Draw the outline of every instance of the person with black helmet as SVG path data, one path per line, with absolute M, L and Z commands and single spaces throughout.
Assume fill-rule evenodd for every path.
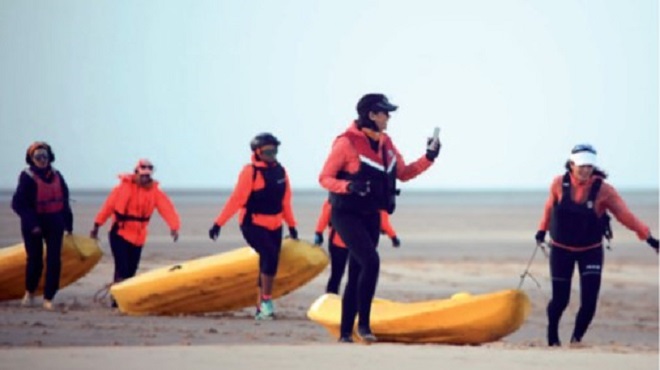
M 252 151 L 251 163 L 245 165 L 240 173 L 233 192 L 222 209 L 209 231 L 209 237 L 215 241 L 218 237 L 222 228 L 238 211 L 240 228 L 244 239 L 259 255 L 259 269 L 260 273 L 258 281 L 259 290 L 255 320 L 270 320 L 275 318 L 275 309 L 272 300 L 273 285 L 277 270 L 282 239 L 282 221 L 286 222 L 289 228 L 289 236 L 294 239 L 299 239 L 292 207 L 292 194 L 288 176 L 284 168 L 276 159 L 280 143 L 278 139 L 270 133 L 261 133 L 254 137 L 249 144 Z
M 399 108 L 390 102 L 385 95 L 377 93 L 363 95 L 357 105 L 358 118 L 351 123 L 347 130 L 335 139 L 330 153 L 319 176 L 320 185 L 330 192 L 331 214 L 331 223 L 349 250 L 348 280 L 343 295 L 339 342 L 352 342 L 354 319 L 358 315 L 357 337 L 368 343 L 377 341 L 370 327 L 371 304 L 376 290 L 380 264 L 377 246 L 380 233 L 381 209 L 393 214 L 395 208 L 396 180 L 407 181 L 427 170 L 438 156 L 441 145 L 438 138 L 427 140 L 426 153 L 413 163 L 407 165 L 386 132 L 391 113 Z
M 627 228 L 635 232 L 640 240 L 645 240 L 658 254 L 658 240 L 652 236 L 649 228 L 632 213 L 613 186 L 605 182 L 607 174 L 596 166 L 597 152 L 590 144 L 579 144 L 573 148 L 565 165 L 566 170 L 565 174 L 554 177 L 535 239 L 538 244 L 543 244 L 548 230 L 550 231 L 550 272 L 552 280 L 552 297 L 547 307 L 548 324 L 547 329 L 548 346 L 560 346 L 559 329 L 559 322 L 564 311 L 568 305 L 571 291 L 571 282 L 574 269 L 577 263 L 580 279 L 580 305 L 571 339 L 573 345 L 581 342 L 595 314 L 600 289 L 603 264 L 603 236 L 608 237 L 609 221 L 608 211 Z
M 27 150 L 25 160 L 29 167 L 20 173 L 18 185 L 12 199 L 12 209 L 17 213 L 21 220 L 21 229 L 27 257 L 25 283 L 26 291 L 22 301 L 22 306 L 30 306 L 34 304 L 35 293 L 42 275 L 43 265 L 43 243 L 46 242 L 46 270 L 43 307 L 48 310 L 53 310 L 52 301 L 59 288 L 61 269 L 61 252 L 64 232 L 71 233 L 73 228 L 73 216 L 69 202 L 69 189 L 61 173 L 52 166 L 55 156 L 50 145 L 44 142 L 34 142 Z

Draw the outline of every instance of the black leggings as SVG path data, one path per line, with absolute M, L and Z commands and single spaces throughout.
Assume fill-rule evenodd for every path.
M 330 293 L 339 294 L 340 284 L 344 274 L 348 260 L 349 252 L 347 248 L 338 246 L 332 242 L 335 231 L 333 230 L 328 237 L 329 241 L 328 249 L 330 254 L 331 270 L 326 289 L 326 293 Z
M 340 331 L 342 336 L 350 336 L 353 331 L 353 327 L 356 314 L 358 315 L 358 327 L 370 330 L 370 319 L 371 305 L 375 292 L 379 275 L 380 259 L 376 248 L 380 234 L 380 214 L 376 212 L 367 214 L 357 214 L 343 211 L 333 208 L 331 212 L 331 221 L 333 226 L 347 246 L 349 252 L 348 273 L 348 279 L 342 301 L 342 311 Z
M 34 234 L 29 230 L 22 230 L 22 232 L 27 259 L 26 264 L 25 290 L 33 294 L 37 289 L 42 276 L 43 268 L 43 243 L 46 242 L 46 272 L 44 288 L 44 299 L 49 300 L 53 299 L 59 288 L 61 269 L 61 255 L 63 236 L 64 231 L 62 222 L 55 217 L 49 216 L 40 216 L 40 220 L 39 225 L 42 233 Z
M 260 273 L 274 277 L 277 272 L 282 241 L 282 226 L 274 230 L 270 230 L 260 226 L 249 223 L 240 226 L 245 241 L 259 254 L 259 263 Z
M 132 244 L 117 233 L 117 227 L 115 225 L 109 233 L 109 240 L 114 260 L 115 269 L 113 282 L 117 283 L 132 277 L 136 274 L 139 264 L 143 247 Z
M 593 318 L 596 310 L 601 282 L 601 276 L 603 264 L 603 248 L 596 248 L 578 252 L 570 251 L 556 247 L 552 247 L 550 253 L 550 272 L 552 279 L 552 297 L 547 307 L 548 325 L 548 341 L 550 345 L 559 344 L 558 328 L 561 317 L 569 302 L 571 290 L 571 282 L 575 264 L 577 263 L 580 276 L 580 307 L 578 312 L 572 337 L 573 341 L 581 341 Z

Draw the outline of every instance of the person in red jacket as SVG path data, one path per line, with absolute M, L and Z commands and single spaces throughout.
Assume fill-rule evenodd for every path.
M 61 270 L 61 255 L 63 236 L 65 231 L 70 234 L 73 228 L 73 216 L 69 202 L 69 190 L 62 174 L 51 165 L 55 161 L 55 156 L 50 146 L 44 142 L 35 142 L 27 148 L 25 160 L 29 167 L 21 172 L 18 185 L 12 199 L 12 209 L 19 215 L 21 222 L 21 229 L 27 258 L 26 263 L 25 284 L 26 292 L 22 301 L 22 306 L 32 306 L 34 302 L 34 296 L 43 272 L 43 245 L 45 240 L 46 248 L 46 269 L 43 307 L 48 310 L 53 310 L 52 300 L 59 289 Z
M 603 238 L 609 227 L 609 212 L 626 227 L 635 232 L 640 240 L 644 240 L 658 253 L 658 240 L 651 235 L 650 229 L 631 212 L 613 186 L 605 182 L 607 174 L 596 166 L 597 152 L 591 145 L 581 144 L 574 147 L 565 165 L 566 170 L 565 174 L 555 177 L 552 183 L 535 239 L 538 244 L 544 243 L 546 232 L 550 230 L 550 272 L 552 280 L 552 297 L 547 307 L 548 324 L 547 329 L 548 346 L 561 346 L 558 329 L 561 316 L 568 305 L 571 291 L 571 282 L 574 269 L 577 263 L 580 279 L 580 292 L 581 302 L 570 343 L 580 343 L 588 328 L 595 314 L 600 287 L 603 264 Z
M 348 251 L 345 244 L 334 229 L 330 225 L 331 206 L 328 199 L 323 203 L 321 213 L 316 225 L 314 244 L 319 246 L 323 244 L 323 232 L 328 227 L 328 246 L 331 262 L 331 270 L 326 289 L 326 293 L 338 294 L 340 285 L 346 266 L 348 259 Z M 381 233 L 385 234 L 391 239 L 393 247 L 399 247 L 401 243 L 389 220 L 389 216 L 387 212 L 380 210 L 381 222 Z
M 285 169 L 276 159 L 280 141 L 270 133 L 261 133 L 252 139 L 250 145 L 252 152 L 251 163 L 245 165 L 240 173 L 233 192 L 209 230 L 209 237 L 215 241 L 221 232 L 221 228 L 238 212 L 240 228 L 244 239 L 259 255 L 259 272 L 256 320 L 270 320 L 275 318 L 275 309 L 272 300 L 273 283 L 277 272 L 282 239 L 282 222 L 285 221 L 289 227 L 289 236 L 294 239 L 299 239 L 291 203 L 292 197 L 289 179 Z
M 155 167 L 148 159 L 140 159 L 136 165 L 133 173 L 119 175 L 120 182 L 110 193 L 97 215 L 92 229 L 89 233 L 91 237 L 97 239 L 99 228 L 112 216 L 112 224 L 109 234 L 109 240 L 114 260 L 115 269 L 113 282 L 117 283 L 135 276 L 140 262 L 142 250 L 147 238 L 149 221 L 155 209 L 157 210 L 169 227 L 171 236 L 175 243 L 179 238 L 180 219 L 174 205 L 165 192 L 160 189 L 158 181 L 151 178 Z M 113 306 L 117 305 L 113 300 Z
M 347 130 L 335 139 L 330 153 L 319 176 L 320 185 L 330 192 L 331 214 L 331 223 L 349 250 L 348 279 L 342 299 L 342 310 L 339 342 L 351 342 L 355 317 L 358 316 L 357 335 L 361 340 L 368 343 L 378 341 L 371 331 L 370 322 L 371 304 L 375 293 L 380 265 L 379 255 L 376 248 L 380 232 L 380 211 L 385 210 L 391 214 L 395 210 L 396 180 L 408 181 L 428 169 L 439 154 L 440 144 L 439 139 L 428 139 L 426 154 L 408 166 L 386 132 L 391 112 L 397 110 L 397 106 L 390 103 L 385 94 L 365 94 L 357 103 L 358 118 L 350 124 Z

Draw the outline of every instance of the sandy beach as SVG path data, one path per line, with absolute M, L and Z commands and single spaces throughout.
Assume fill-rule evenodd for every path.
M 546 348 L 545 343 L 545 307 L 550 296 L 547 259 L 539 252 L 529 268 L 534 280 L 527 276 L 522 287 L 532 300 L 532 314 L 518 331 L 500 341 L 473 347 L 438 345 L 341 345 L 322 328 L 304 316 L 310 304 L 323 292 L 328 275 L 327 270 L 304 287 L 276 301 L 278 320 L 271 322 L 254 322 L 252 308 L 234 312 L 172 317 L 129 317 L 111 310 L 107 300 L 95 301 L 94 296 L 112 278 L 112 258 L 107 241 L 107 224 L 102 230 L 103 259 L 88 275 L 57 293 L 55 312 L 20 307 L 19 301 L 0 302 L 0 369 L 39 368 L 57 369 L 110 368 L 118 367 L 168 369 L 191 365 L 195 368 L 255 368 L 259 366 L 293 369 L 352 367 L 390 369 L 406 366 L 429 368 L 510 369 L 546 368 L 582 369 L 588 366 L 609 369 L 658 369 L 658 259 L 651 249 L 615 221 L 613 249 L 605 253 L 605 267 L 598 310 L 581 348 Z M 406 302 L 447 297 L 461 290 L 476 294 L 517 287 L 534 249 L 533 238 L 546 194 L 542 192 L 407 192 L 405 188 L 392 221 L 403 246 L 395 250 L 387 238 L 380 239 L 382 264 L 377 296 Z M 155 214 L 139 272 L 166 265 L 233 249 L 245 245 L 235 220 L 224 227 L 217 243 L 208 240 L 207 230 L 228 195 L 224 192 L 170 192 L 182 219 L 181 237 L 176 244 L 171 241 L 164 222 Z M 324 193 L 303 191 L 294 193 L 294 207 L 301 239 L 311 240 Z M 76 233 L 87 234 L 106 193 L 102 192 L 72 192 Z M 621 192 L 631 210 L 658 234 L 658 192 Z M 0 197 L 0 245 L 7 246 L 21 242 L 18 220 L 9 207 L 11 192 L 1 192 Z M 571 301 L 561 323 L 561 340 L 568 342 L 580 300 L 575 279 Z

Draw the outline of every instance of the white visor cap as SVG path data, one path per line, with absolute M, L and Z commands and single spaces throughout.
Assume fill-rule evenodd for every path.
M 596 166 L 597 161 L 596 154 L 589 151 L 582 151 L 577 153 L 571 154 L 569 160 L 578 166 L 590 165 L 591 166 Z

